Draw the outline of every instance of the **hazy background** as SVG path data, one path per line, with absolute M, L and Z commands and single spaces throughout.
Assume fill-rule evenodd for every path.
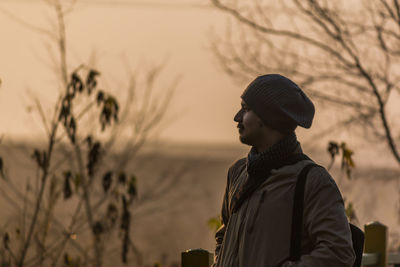
M 94 1 L 90 4 L 83 0 L 66 19 L 69 50 L 70 64 L 86 61 L 94 52 L 98 68 L 110 85 L 127 77 L 124 68 L 128 63 L 134 70 L 165 62 L 166 66 L 163 75 L 167 79 L 182 75 L 171 110 L 172 113 L 178 113 L 177 120 L 163 131 L 162 137 L 169 140 L 184 142 L 215 142 L 234 143 L 236 139 L 235 126 L 232 122 L 234 112 L 239 106 L 242 87 L 235 84 L 222 72 L 208 47 L 211 28 L 222 34 L 226 17 L 203 1 L 120 1 L 126 4 L 119 4 L 115 1 Z M 3 13 L 0 18 L 1 51 L 0 56 L 1 60 L 0 71 L 3 82 L 1 90 L 1 124 L 0 132 L 15 136 L 39 136 L 41 128 L 33 122 L 26 110 L 26 93 L 28 89 L 51 103 L 58 91 L 51 84 L 54 75 L 48 67 L 48 51 L 45 45 L 47 39 L 12 20 Z M 1 7 L 35 25 L 46 28 L 47 19 L 53 15 L 40 1 L 17 1 L 1 1 Z M 13 116 L 8 115 L 12 110 Z M 114 90 L 119 88 L 108 88 Z
M 134 70 L 144 70 L 156 64 L 166 63 L 159 82 L 160 87 L 176 76 L 181 77 L 169 111 L 172 119 L 163 129 L 159 137 L 163 146 L 156 154 L 144 151 L 130 168 L 151 185 L 152 171 L 177 164 L 188 167 L 183 179 L 167 198 L 168 208 L 164 208 L 145 217 L 134 218 L 134 233 L 144 257 L 152 262 L 168 258 L 168 262 L 179 261 L 179 253 L 186 249 L 200 247 L 213 250 L 213 234 L 207 225 L 207 219 L 218 214 L 224 189 L 227 169 L 234 161 L 246 155 L 248 148 L 238 142 L 236 125 L 232 119 L 240 104 L 240 95 L 246 85 L 233 82 L 231 78 L 225 74 L 209 48 L 211 32 L 223 35 L 228 16 L 211 7 L 206 1 L 177 1 L 173 0 L 143 1 L 128 0 L 120 1 L 93 0 L 89 1 L 80 1 L 66 18 L 69 65 L 73 67 L 83 62 L 90 61 L 102 72 L 102 82 L 112 91 L 122 96 L 127 65 Z M 23 152 L 33 148 L 31 144 L 44 139 L 44 132 L 39 119 L 31 114 L 31 95 L 37 96 L 48 109 L 50 113 L 60 90 L 53 86 L 57 80 L 51 65 L 47 38 L 28 28 L 33 26 L 48 27 L 53 15 L 39 0 L 0 0 L 0 77 L 2 81 L 0 92 L 0 133 L 6 142 L 13 141 L 6 149 L 0 147 L 0 153 L 15 152 L 8 154 L 13 163 L 9 168 L 14 177 L 30 176 L 18 163 L 29 168 L 29 155 Z M 317 115 L 312 130 L 299 130 L 298 134 L 306 152 L 311 154 L 319 163 L 327 165 L 330 161 L 325 149 L 328 140 L 333 139 L 347 142 L 355 151 L 356 170 L 352 181 L 348 181 L 336 166 L 332 172 L 346 198 L 354 202 L 360 225 L 378 219 L 389 226 L 392 236 L 391 246 L 397 249 L 399 228 L 397 217 L 398 202 L 398 167 L 386 149 L 385 144 L 367 145 L 348 133 L 337 133 L 315 140 L 314 136 L 324 129 L 325 121 L 335 116 L 318 104 Z M 16 17 L 30 23 L 27 27 L 16 21 Z
M 196 142 L 237 144 L 237 132 L 233 117 L 240 105 L 240 95 L 250 80 L 241 84 L 233 81 L 222 69 L 210 48 L 212 35 L 224 35 L 229 17 L 211 6 L 208 2 L 195 0 L 187 1 L 102 1 L 79 1 L 75 8 L 66 18 L 68 53 L 68 62 L 71 69 L 84 62 L 92 61 L 101 72 L 103 81 L 109 86 L 108 90 L 122 93 L 125 85 L 121 82 L 127 78 L 126 65 L 135 70 L 146 70 L 150 66 L 165 63 L 159 87 L 180 75 L 181 80 L 177 87 L 176 94 L 169 111 L 176 119 L 162 130 L 161 138 L 169 141 L 190 143 Z M 14 17 L 22 19 L 32 25 L 52 30 L 50 22 L 54 21 L 54 13 L 39 0 L 1 0 L 0 7 L 3 11 L 0 17 L 1 57 L 0 72 L 2 83 L 0 94 L 1 122 L 0 131 L 6 135 L 21 138 L 34 138 L 43 136 L 41 125 L 27 111 L 30 99 L 27 92 L 40 98 L 44 105 L 54 102 L 59 91 L 54 86 L 56 77 L 51 67 L 52 57 L 58 60 L 57 55 L 49 54 L 49 39 L 44 35 L 36 32 L 16 21 Z M 327 117 L 322 116 L 324 108 L 317 105 L 317 115 L 312 129 L 306 132 L 299 130 L 301 138 L 316 144 L 310 136 L 323 129 Z M 337 138 L 353 138 L 345 134 L 336 133 Z M 335 118 L 335 114 L 329 113 L 329 119 Z

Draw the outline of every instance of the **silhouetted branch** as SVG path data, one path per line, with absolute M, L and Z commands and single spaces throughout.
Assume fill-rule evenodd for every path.
M 386 105 L 393 90 L 399 91 L 398 83 L 400 78 L 395 69 L 400 62 L 399 46 L 398 44 L 400 35 L 399 2 L 382 0 L 377 3 L 366 3 L 363 10 L 369 11 L 370 17 L 360 19 L 349 11 L 333 2 L 310 0 L 301 1 L 297 0 L 288 1 L 289 5 L 280 12 L 292 21 L 294 17 L 303 24 L 300 31 L 296 24 L 276 27 L 271 23 L 273 14 L 256 0 L 251 1 L 245 10 L 232 1 L 209 0 L 220 10 L 231 15 L 239 25 L 236 31 L 240 37 L 235 43 L 231 37 L 232 29 L 228 27 L 226 38 L 214 40 L 212 48 L 226 72 L 235 78 L 240 77 L 248 79 L 262 73 L 277 72 L 289 75 L 316 98 L 335 105 L 345 106 L 360 114 L 364 118 L 370 118 L 372 123 L 374 116 L 365 116 L 365 112 L 377 115 L 391 153 L 400 165 L 400 156 L 389 120 Z M 282 48 L 285 44 L 289 47 Z M 375 126 L 370 128 L 377 130 Z M 377 138 L 379 133 L 375 131 Z

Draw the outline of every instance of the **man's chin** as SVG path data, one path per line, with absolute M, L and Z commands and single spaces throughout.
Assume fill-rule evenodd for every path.
M 250 141 L 244 136 L 240 135 L 239 138 L 240 142 L 244 144 L 252 146 L 250 145 L 252 145 Z

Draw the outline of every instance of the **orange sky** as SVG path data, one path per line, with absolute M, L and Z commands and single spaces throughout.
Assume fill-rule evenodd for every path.
M 127 81 L 125 62 L 135 69 L 143 69 L 157 63 L 168 62 L 159 83 L 171 81 L 178 75 L 183 76 L 170 110 L 172 114 L 177 114 L 177 120 L 164 129 L 161 138 L 179 142 L 238 143 L 236 124 L 232 119 L 240 104 L 240 95 L 246 84 L 239 85 L 224 73 L 209 48 L 210 42 L 210 32 L 212 28 L 219 34 L 224 34 L 227 16 L 214 8 L 206 6 L 207 1 L 197 0 L 186 1 L 180 0 L 156 0 L 164 5 L 160 6 L 149 4 L 155 1 L 141 1 L 139 5 L 117 5 L 111 0 L 95 0 L 95 2 L 110 2 L 115 4 L 88 4 L 86 0 L 82 0 L 66 18 L 67 29 L 68 55 L 70 70 L 83 62 L 88 62 L 92 54 L 96 55 L 96 66 L 101 72 L 106 88 L 123 90 L 123 86 Z M 53 26 L 49 23 L 55 15 L 39 0 L 4 0 L 0 2 L 0 36 L 1 40 L 0 61 L 0 76 L 2 83 L 0 90 L 0 133 L 10 137 L 28 138 L 42 136 L 44 132 L 40 120 L 28 113 L 26 108 L 31 101 L 26 91 L 29 91 L 40 99 L 44 106 L 48 107 L 47 113 L 51 113 L 58 91 L 54 86 L 55 80 L 54 71 L 50 69 L 51 59 L 47 46 L 48 39 L 39 33 L 30 30 L 13 20 L 1 10 L 5 10 L 31 24 L 49 29 Z M 324 122 L 333 119 L 337 114 L 329 112 L 329 118 L 321 119 L 323 111 L 317 106 L 317 116 L 313 128 L 309 131 L 300 130 L 299 135 L 315 133 Z M 349 137 L 340 133 L 331 138 L 342 140 Z M 125 2 L 138 3 L 138 0 L 120 0 Z M 198 5 L 202 3 L 203 8 L 197 6 L 191 7 L 191 3 Z M 162 90 L 162 83 L 156 87 Z M 315 143 L 311 137 L 308 141 Z
M 184 6 L 164 7 L 124 5 L 80 4 L 67 18 L 67 35 L 69 47 L 69 62 L 71 67 L 86 61 L 94 51 L 96 55 L 98 67 L 109 84 L 126 80 L 123 57 L 133 68 L 168 61 L 162 78 L 167 82 L 169 77 L 182 76 L 171 110 L 174 114 L 179 111 L 178 120 L 163 132 L 163 138 L 187 142 L 219 142 L 230 143 L 237 142 L 237 133 L 232 118 L 239 104 L 242 87 L 234 83 L 221 69 L 209 48 L 211 27 L 222 33 L 226 20 L 226 16 L 211 8 L 200 8 Z M 25 109 L 30 100 L 26 93 L 28 89 L 40 98 L 46 106 L 51 107 L 58 91 L 54 89 L 54 74 L 49 68 L 49 56 L 46 46 L 47 38 L 20 25 L 4 14 L 0 13 L 1 59 L 0 74 L 3 84 L 0 91 L 0 132 L 10 136 L 35 136 L 43 133 L 40 121 L 32 119 Z M 48 22 L 53 15 L 40 1 L 14 3 L 8 1 L 0 3 L 0 7 L 32 24 L 45 28 L 51 28 Z

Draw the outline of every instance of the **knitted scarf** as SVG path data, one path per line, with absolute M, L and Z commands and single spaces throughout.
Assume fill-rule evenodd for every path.
M 301 160 L 310 159 L 301 152 L 299 153 L 295 153 L 296 149 L 300 147 L 300 145 L 294 132 L 286 137 L 263 152 L 257 154 L 256 148 L 253 146 L 248 155 L 247 162 L 248 179 L 234 195 L 232 199 L 232 204 L 233 212 L 237 211 L 247 198 L 251 196 L 254 191 L 264 182 L 269 178 L 271 170 L 280 168 L 284 166 L 294 164 Z

